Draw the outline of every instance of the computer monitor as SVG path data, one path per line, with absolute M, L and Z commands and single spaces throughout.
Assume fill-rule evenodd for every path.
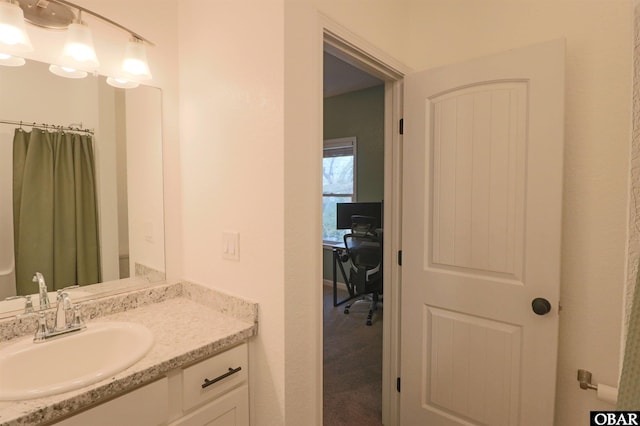
M 352 225 L 352 220 L 351 218 L 353 215 L 368 216 L 376 218 L 377 222 L 373 225 L 373 229 L 382 228 L 383 221 L 382 220 L 382 202 L 357 202 L 355 203 L 337 203 L 337 229 L 351 229 Z

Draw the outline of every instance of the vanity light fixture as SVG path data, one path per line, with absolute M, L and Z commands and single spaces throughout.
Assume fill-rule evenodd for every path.
M 59 61 L 59 65 L 69 68 L 81 69 L 88 71 L 94 71 L 100 66 L 93 46 L 93 40 L 91 32 L 86 23 L 81 20 L 81 13 L 80 11 L 77 21 L 69 25 L 67 32 L 67 38 L 61 55 Z
M 111 20 L 90 10 L 65 0 L 0 0 L 0 65 L 17 66 L 24 64 L 24 60 L 20 54 L 33 50 L 24 23 L 25 21 L 45 29 L 66 30 L 67 38 L 61 54 L 56 63 L 50 65 L 49 70 L 56 75 L 68 78 L 84 78 L 90 73 L 96 73 L 100 65 L 93 44 L 93 39 L 89 27 L 82 19 L 82 13 L 88 14 L 129 34 L 130 38 L 125 47 L 125 54 L 117 75 L 108 77 L 107 82 L 114 87 L 125 88 L 137 87 L 141 81 L 152 79 L 146 56 L 146 45 L 154 46 L 151 42 L 138 34 Z
M 26 31 L 23 11 L 18 4 L 12 0 L 0 2 L 0 50 L 3 54 L 12 55 L 33 51 L 33 47 Z
M 145 46 L 142 40 L 134 37 L 128 41 L 125 49 L 125 53 L 122 65 L 122 71 L 129 77 L 135 81 L 140 81 L 149 80 L 152 78 L 147 61 Z
M 133 36 L 128 42 L 125 48 L 125 52 L 121 66 L 121 71 L 119 75 L 107 78 L 107 83 L 113 87 L 124 88 L 135 88 L 143 81 L 148 80 L 152 78 L 147 61 L 144 41 Z

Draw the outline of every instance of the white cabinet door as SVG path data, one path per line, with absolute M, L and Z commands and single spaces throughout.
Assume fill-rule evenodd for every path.
M 170 426 L 249 426 L 248 386 L 244 385 L 231 391 L 176 421 L 170 424 Z
M 403 220 L 402 357 L 401 425 L 553 425 L 554 412 L 559 300 L 564 117 L 564 41 L 554 41 L 408 76 L 405 80 L 405 103 Z M 539 298 L 550 302 L 550 311 L 545 313 L 545 302 L 537 300 L 538 315 L 532 311 L 532 301 Z
M 71 417 L 55 424 L 62 426 L 106 426 L 121 425 L 154 426 L 166 424 L 168 416 L 168 381 L 166 377 L 145 386 Z

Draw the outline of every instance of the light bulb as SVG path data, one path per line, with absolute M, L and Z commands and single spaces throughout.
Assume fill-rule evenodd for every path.
M 147 61 L 146 52 L 144 44 L 141 40 L 134 38 L 128 42 L 126 46 L 124 59 L 122 65 L 122 70 L 125 75 L 136 81 L 148 80 L 152 78 Z
M 78 70 L 92 71 L 100 67 L 94 50 L 91 32 L 88 26 L 83 23 L 71 23 L 68 28 L 67 39 L 62 54 L 59 59 L 60 65 Z
M 20 53 L 33 51 L 33 47 L 26 31 L 24 20 L 24 15 L 22 10 L 17 4 L 9 2 L 0 2 L 0 45 L 4 53 Z

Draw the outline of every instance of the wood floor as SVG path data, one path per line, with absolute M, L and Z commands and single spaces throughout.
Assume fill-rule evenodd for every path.
M 333 308 L 331 287 L 324 286 L 323 310 L 324 314 L 324 363 L 323 386 L 324 390 L 323 417 L 325 426 L 343 425 L 356 426 L 361 425 L 372 426 L 381 425 L 382 359 L 382 310 L 380 307 L 374 314 L 372 327 L 365 325 L 369 304 L 363 302 L 356 304 L 348 315 L 343 314 L 344 305 Z

